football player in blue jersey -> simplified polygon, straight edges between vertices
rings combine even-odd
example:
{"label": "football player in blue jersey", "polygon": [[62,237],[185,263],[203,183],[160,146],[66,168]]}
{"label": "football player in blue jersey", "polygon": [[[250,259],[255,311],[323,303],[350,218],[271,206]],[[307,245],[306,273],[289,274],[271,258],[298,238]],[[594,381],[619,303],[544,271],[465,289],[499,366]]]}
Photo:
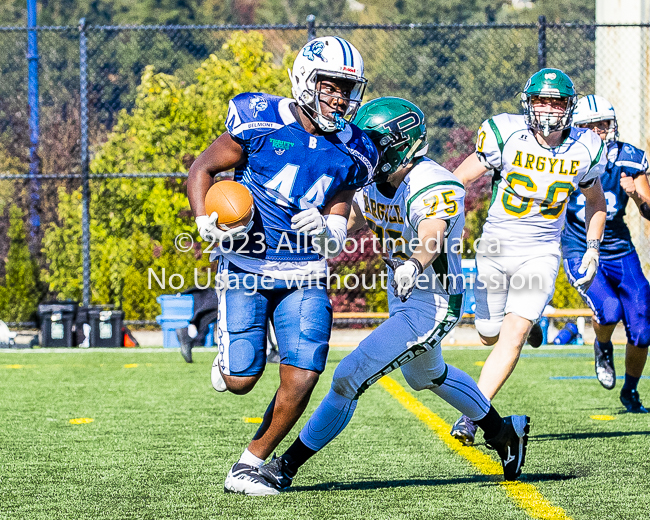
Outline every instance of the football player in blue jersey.
{"label": "football player in blue jersey", "polygon": [[[625,381],[619,397],[629,413],[648,413],[640,399],[637,386],[646,362],[650,340],[650,286],[644,275],[627,226],[624,221],[625,211],[629,198],[633,199],[643,217],[650,220],[650,187],[647,180],[648,160],[645,152],[629,144],[618,141],[618,129],[614,106],[602,97],[590,94],[578,101],[573,117],[574,125],[590,128],[606,142],[608,151],[606,171],[600,177],[607,203],[607,222],[603,239],[600,245],[600,263],[598,271],[590,287],[578,291],[594,312],[593,324],[597,339],[594,346],[596,375],[599,381],[605,389],[613,389],[616,381],[611,338],[618,321],[623,321],[628,339],[625,360]],[[580,277],[578,270],[587,245],[585,231],[585,197],[575,191],[569,199],[566,223],[562,236],[562,245],[565,270],[571,282]]]}
{"label": "football player in blue jersey", "polygon": [[[243,93],[230,100],[225,132],[210,145],[193,164],[189,172],[188,195],[201,237],[219,246],[217,335],[219,351],[212,368],[212,382],[214,389],[243,395],[251,391],[261,376],[265,365],[267,317],[273,321],[280,353],[280,386],[264,414],[263,422],[248,447],[229,472],[224,487],[227,492],[254,494],[259,468],[302,414],[326,362],[332,321],[332,311],[324,281],[327,274],[326,258],[337,256],[343,246],[354,191],[370,181],[379,156],[374,145],[364,133],[345,119],[355,116],[366,86],[362,56],[348,41],[337,37],[320,37],[301,48],[290,72],[294,100],[262,93]],[[216,226],[217,213],[206,214],[204,200],[215,174],[235,168],[234,179],[249,188],[254,200],[254,216],[250,224],[225,231]]]}

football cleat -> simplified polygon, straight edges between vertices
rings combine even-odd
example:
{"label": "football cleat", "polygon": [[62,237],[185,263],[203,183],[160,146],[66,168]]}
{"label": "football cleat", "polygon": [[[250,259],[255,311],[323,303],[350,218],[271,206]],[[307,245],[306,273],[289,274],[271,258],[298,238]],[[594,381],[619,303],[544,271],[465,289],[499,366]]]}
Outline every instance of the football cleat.
{"label": "football cleat", "polygon": [[601,349],[599,342],[595,341],[594,345],[595,361],[595,370],[597,378],[603,387],[609,390],[614,389],[616,382],[616,377],[613,358],[613,350],[605,350]]}
{"label": "football cleat", "polygon": [[271,462],[264,464],[259,470],[259,474],[279,491],[283,491],[289,488],[295,475],[290,475],[290,474],[287,468],[287,463],[285,459],[281,457],[277,457],[274,455]]}
{"label": "football cleat", "polygon": [[211,371],[211,382],[214,389],[218,392],[226,392],[227,388],[226,384],[222,376],[218,360],[219,356],[217,355],[214,360]]}
{"label": "football cleat", "polygon": [[620,395],[620,401],[625,407],[628,413],[638,413],[643,414],[648,413],[648,410],[642,405],[638,391],[636,389],[628,390],[622,389]]}
{"label": "football cleat", "polygon": [[450,433],[452,437],[453,437],[460,441],[465,446],[473,446],[477,429],[477,425],[467,416],[463,415],[454,424]]}
{"label": "football cleat", "polygon": [[529,333],[527,341],[533,348],[538,348],[542,345],[544,333],[539,323],[534,323]]}
{"label": "football cleat", "polygon": [[188,333],[188,329],[186,328],[176,329],[176,335],[180,344],[180,351],[182,356],[187,363],[192,363],[192,348],[191,343],[192,339]]}
{"label": "football cleat", "polygon": [[279,490],[274,487],[259,475],[258,468],[237,461],[231,468],[226,478],[224,485],[224,492],[243,494],[249,496],[262,496],[275,495],[279,494]]}
{"label": "football cleat", "polygon": [[524,465],[528,439],[530,418],[527,416],[510,416],[504,418],[500,433],[495,437],[490,439],[486,439],[486,444],[488,448],[496,450],[501,460],[504,473],[504,480],[509,481],[516,480],[521,474],[521,469]]}

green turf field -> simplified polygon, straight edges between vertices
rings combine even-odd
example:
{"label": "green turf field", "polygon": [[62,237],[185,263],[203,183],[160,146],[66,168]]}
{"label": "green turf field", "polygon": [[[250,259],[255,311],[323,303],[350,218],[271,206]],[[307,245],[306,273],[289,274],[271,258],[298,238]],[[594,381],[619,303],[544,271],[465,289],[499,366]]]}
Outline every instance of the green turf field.
{"label": "green turf field", "polygon": [[[531,437],[522,480],[526,489],[539,492],[541,503],[499,484],[501,478],[483,474],[462,455],[450,449],[428,425],[378,383],[365,393],[347,430],[302,468],[291,491],[276,497],[251,498],[222,493],[224,477],[258,426],[244,418],[260,418],[278,383],[277,365],[270,365],[255,391],[246,396],[218,394],[211,389],[209,375],[213,352],[195,352],[195,364],[187,365],[178,352],[126,350],[0,353],[0,519],[282,519],[325,518],[348,519],[483,519],[565,518],[597,520],[647,519],[650,514],[650,416],[623,414],[617,390],[607,392],[593,379],[549,379],[553,377],[593,375],[593,360],[589,348],[559,350],[526,348],[516,371],[494,403],[503,414],[529,414],[532,418]],[[458,414],[430,392],[411,392],[398,372],[392,378],[426,408],[450,424]],[[477,378],[487,350],[445,350],[445,359]],[[335,366],[346,352],[334,350],[307,412],[311,413],[326,392]],[[638,390],[650,405],[650,381],[642,378]],[[469,454],[497,456],[481,445]],[[617,348],[616,363],[622,374],[623,351]],[[297,428],[280,447],[281,452],[297,436]],[[611,416],[610,420],[596,420],[590,416]]]}

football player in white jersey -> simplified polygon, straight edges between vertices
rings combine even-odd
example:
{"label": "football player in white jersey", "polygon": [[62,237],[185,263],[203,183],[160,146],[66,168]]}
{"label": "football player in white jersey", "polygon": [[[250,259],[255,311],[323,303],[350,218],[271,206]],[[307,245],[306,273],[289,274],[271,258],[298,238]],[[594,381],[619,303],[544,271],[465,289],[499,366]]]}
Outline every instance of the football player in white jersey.
{"label": "football player in white jersey", "polygon": [[525,416],[501,417],[481,393],[470,376],[443,361],[440,342],[461,318],[464,287],[459,253],[464,221],[464,188],[450,172],[424,156],[428,148],[424,115],[417,106],[403,99],[390,97],[373,100],[362,107],[353,122],[368,134],[380,151],[380,160],[374,182],[358,192],[348,226],[349,236],[368,222],[381,242],[387,241],[389,273],[393,289],[388,290],[390,317],[337,366],[329,392],[286,453],[260,468],[259,474],[268,482],[268,495],[275,494],[289,487],[299,467],[336,437],[347,425],[363,392],[386,374],[400,367],[408,383],[414,390],[430,390],[464,413],[471,415],[484,431],[487,444],[500,454],[506,480],[514,480],[520,475],[525,455],[529,419]]}
{"label": "football player in white jersey", "polygon": [[[470,155],[454,172],[466,187],[491,169],[493,175],[491,203],[477,252],[476,318],[475,324],[484,345],[495,345],[483,368],[477,385],[490,400],[494,397],[516,366],[523,345],[553,294],[560,261],[560,235],[564,224],[566,204],[571,193],[579,188],[586,198],[587,249],[582,258],[576,285],[586,290],[595,276],[599,260],[599,247],[606,220],[606,204],[599,178],[607,162],[605,145],[591,130],[571,127],[572,112],[576,102],[574,85],[569,77],[558,69],[543,69],[529,78],[521,96],[524,115],[500,114],[485,121],[479,129],[475,154]],[[452,435],[468,445],[473,444],[476,425],[464,415],[453,426]]]}

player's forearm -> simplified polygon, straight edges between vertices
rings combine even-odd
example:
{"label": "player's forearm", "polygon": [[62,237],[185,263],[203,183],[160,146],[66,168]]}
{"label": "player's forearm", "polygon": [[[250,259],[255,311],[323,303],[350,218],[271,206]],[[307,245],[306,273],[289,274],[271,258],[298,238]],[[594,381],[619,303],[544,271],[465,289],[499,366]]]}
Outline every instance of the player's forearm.
{"label": "player's forearm", "polygon": [[587,205],[585,218],[586,226],[586,234],[587,240],[601,240],[605,229],[607,213],[605,203],[603,198],[603,204]]}
{"label": "player's forearm", "polygon": [[365,223],[365,218],[361,209],[357,203],[353,200],[351,207],[350,213],[347,224],[347,235],[352,236],[364,227]]}
{"label": "player's forearm", "polygon": [[634,183],[635,191],[630,196],[636,204],[640,209],[644,203],[650,205],[650,187],[648,183],[647,177],[644,175],[640,175],[635,178]]}
{"label": "player's forearm", "polygon": [[205,196],[213,182],[214,176],[218,173],[231,170],[244,162],[246,155],[240,145],[232,139],[228,133],[224,133],[218,138],[206,149],[200,155],[194,162],[189,170],[187,188],[191,208],[195,217],[206,214],[204,204]]}
{"label": "player's forearm", "polygon": [[440,254],[442,249],[440,237],[431,237],[425,241],[421,241],[411,256],[412,259],[418,260],[425,270]]}
{"label": "player's forearm", "polygon": [[580,188],[585,197],[585,223],[587,235],[587,240],[601,240],[605,229],[607,214],[607,205],[600,179],[596,179],[595,183],[591,186],[587,188]]}
{"label": "player's forearm", "polygon": [[360,218],[353,213],[351,213],[347,223],[347,235],[350,236],[354,235],[364,227],[365,223],[365,218]]}
{"label": "player's forearm", "polygon": [[195,217],[207,214],[206,213],[205,206],[205,197],[209,189],[213,183],[212,177],[206,172],[199,169],[191,169],[188,175],[187,191],[191,209]]}
{"label": "player's forearm", "polygon": [[418,243],[414,250],[411,258],[418,260],[425,270],[441,253],[444,243],[444,233],[447,227],[447,223],[441,219],[425,219],[418,225]]}
{"label": "player's forearm", "polygon": [[464,186],[468,186],[487,172],[488,170],[480,161],[475,153],[473,153],[463,161],[453,173],[461,182]]}

